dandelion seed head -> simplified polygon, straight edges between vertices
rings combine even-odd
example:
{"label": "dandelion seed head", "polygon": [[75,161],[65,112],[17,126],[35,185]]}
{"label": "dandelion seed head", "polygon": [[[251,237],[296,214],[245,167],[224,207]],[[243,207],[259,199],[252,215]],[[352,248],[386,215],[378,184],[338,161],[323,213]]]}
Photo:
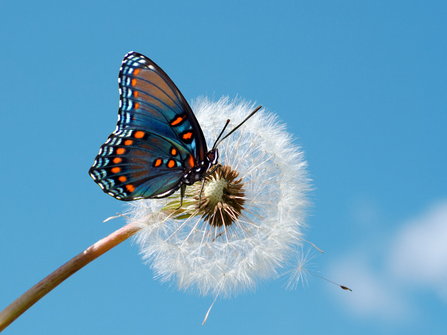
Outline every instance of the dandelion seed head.
{"label": "dandelion seed head", "polygon": [[[195,194],[194,199],[198,201],[200,205],[199,212],[204,220],[213,226],[227,226],[223,228],[229,228],[233,223],[237,221],[241,214],[245,203],[245,193],[243,186],[242,179],[237,179],[238,173],[226,165],[217,169],[205,179],[205,186],[203,194],[201,194],[201,188],[195,186]],[[203,204],[200,204],[202,198],[205,200]]]}
{"label": "dandelion seed head", "polygon": [[[278,123],[274,115],[261,110],[219,145],[219,163],[223,165],[206,178],[203,191],[200,195],[201,181],[187,187],[182,207],[178,209],[180,201],[178,193],[164,199],[148,199],[131,202],[129,212],[130,220],[140,222],[141,228],[136,237],[143,259],[147,261],[155,272],[155,276],[163,282],[174,281],[180,288],[195,290],[204,295],[230,296],[246,289],[251,289],[261,280],[278,276],[278,271],[287,264],[288,256],[300,246],[307,203],[306,195],[310,189],[303,153],[292,141],[284,126]],[[192,106],[210,148],[227,120],[231,120],[230,129],[240,123],[254,108],[254,104],[222,97],[217,103],[204,98],[195,101]]]}

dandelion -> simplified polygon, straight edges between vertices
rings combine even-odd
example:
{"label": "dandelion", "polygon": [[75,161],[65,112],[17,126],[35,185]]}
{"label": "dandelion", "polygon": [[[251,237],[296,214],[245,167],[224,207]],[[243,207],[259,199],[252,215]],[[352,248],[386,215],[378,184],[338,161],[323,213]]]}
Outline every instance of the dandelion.
{"label": "dandelion", "polygon": [[[246,289],[254,288],[259,280],[277,276],[289,258],[301,245],[306,205],[306,194],[310,188],[302,151],[292,143],[291,137],[273,115],[261,110],[219,145],[221,166],[205,177],[204,188],[200,182],[187,187],[182,206],[180,206],[180,194],[175,194],[165,199],[143,200],[131,202],[128,215],[130,223],[94,244],[63,265],[31,288],[0,313],[0,332],[46,294],[84,266],[130,237],[135,236],[144,259],[151,263],[157,277],[164,281],[175,281],[182,289],[195,289],[204,295],[214,295],[213,305],[219,295],[227,297]],[[249,103],[223,98],[216,102],[211,102],[206,99],[197,100],[193,107],[205,136],[210,141],[216,138],[228,118],[236,125],[254,109]]]}
{"label": "dandelion", "polygon": [[[131,221],[139,221],[140,228],[135,239],[140,246],[143,259],[150,262],[157,278],[164,282],[175,281],[180,288],[196,290],[204,295],[222,296],[227,297],[254,287],[259,280],[275,277],[302,241],[302,230],[307,202],[306,195],[310,188],[306,172],[306,163],[299,148],[293,144],[291,137],[273,115],[261,110],[239,129],[219,145],[220,162],[223,166],[206,177],[203,190],[200,182],[188,187],[182,207],[178,208],[180,203],[179,194],[165,199],[149,199],[132,202],[128,214]],[[192,105],[210,147],[228,118],[233,124],[237,124],[251,112],[254,106],[248,103],[223,98],[216,102],[201,98]]]}

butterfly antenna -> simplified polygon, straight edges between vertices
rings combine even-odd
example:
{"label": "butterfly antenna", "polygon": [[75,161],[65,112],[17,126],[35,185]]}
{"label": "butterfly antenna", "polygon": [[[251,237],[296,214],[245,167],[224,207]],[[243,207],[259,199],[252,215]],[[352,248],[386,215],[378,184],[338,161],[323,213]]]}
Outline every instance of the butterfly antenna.
{"label": "butterfly antenna", "polygon": [[[213,149],[217,147],[217,145],[229,136],[234,132],[240,127],[250,118],[263,107],[261,106],[259,106],[249,115],[237,126],[233,129],[226,135],[221,139],[220,140],[216,140],[216,142],[213,147]],[[227,122],[227,123],[224,128],[225,129],[229,121],[228,119]],[[219,139],[223,132],[223,131],[222,132],[219,136]]]}
{"label": "butterfly antenna", "polygon": [[217,138],[214,145],[213,146],[213,151],[216,148],[217,144],[218,143],[220,138],[224,132],[230,121],[230,119],[227,119],[226,123],[223,128],[221,132]]}

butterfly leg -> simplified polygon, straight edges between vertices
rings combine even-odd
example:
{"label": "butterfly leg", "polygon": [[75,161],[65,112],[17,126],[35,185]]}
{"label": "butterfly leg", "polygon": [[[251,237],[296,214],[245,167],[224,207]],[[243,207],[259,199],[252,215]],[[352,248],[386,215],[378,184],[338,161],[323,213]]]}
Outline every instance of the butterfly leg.
{"label": "butterfly leg", "polygon": [[227,179],[225,175],[223,170],[222,165],[219,164],[218,167],[219,168],[221,169],[222,175],[222,176],[226,182],[227,182],[229,186],[234,187],[235,185],[236,184],[231,184]]}
{"label": "butterfly leg", "polygon": [[181,208],[182,206],[184,195],[185,197],[186,185],[184,184],[182,184],[180,190],[180,205],[177,209],[177,210]]}
{"label": "butterfly leg", "polygon": [[199,203],[198,208],[200,208],[201,204],[201,197],[204,187],[205,182],[205,178],[203,178],[202,181],[201,192],[200,190],[199,197]]}
{"label": "butterfly leg", "polygon": [[[202,180],[210,175],[216,170],[219,168],[221,169],[223,179],[227,182],[229,186],[235,186],[235,185],[230,183],[227,179],[223,171],[222,166],[221,164],[216,164],[213,169],[204,176]],[[203,183],[202,185],[202,190],[203,188]]]}

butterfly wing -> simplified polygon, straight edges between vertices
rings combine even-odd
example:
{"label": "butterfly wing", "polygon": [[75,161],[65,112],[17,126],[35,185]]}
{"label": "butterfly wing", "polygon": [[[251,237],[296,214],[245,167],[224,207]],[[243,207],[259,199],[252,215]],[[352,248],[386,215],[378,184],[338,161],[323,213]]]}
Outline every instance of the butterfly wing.
{"label": "butterfly wing", "polygon": [[185,172],[197,165],[197,162],[205,159],[207,148],[203,133],[190,107],[181,93],[164,71],[148,58],[136,52],[130,52],[124,57],[119,76],[120,104],[117,127],[102,146],[89,173],[94,180],[104,191],[117,199],[127,201],[145,198],[165,197],[173,193],[180,187],[181,179]]}

